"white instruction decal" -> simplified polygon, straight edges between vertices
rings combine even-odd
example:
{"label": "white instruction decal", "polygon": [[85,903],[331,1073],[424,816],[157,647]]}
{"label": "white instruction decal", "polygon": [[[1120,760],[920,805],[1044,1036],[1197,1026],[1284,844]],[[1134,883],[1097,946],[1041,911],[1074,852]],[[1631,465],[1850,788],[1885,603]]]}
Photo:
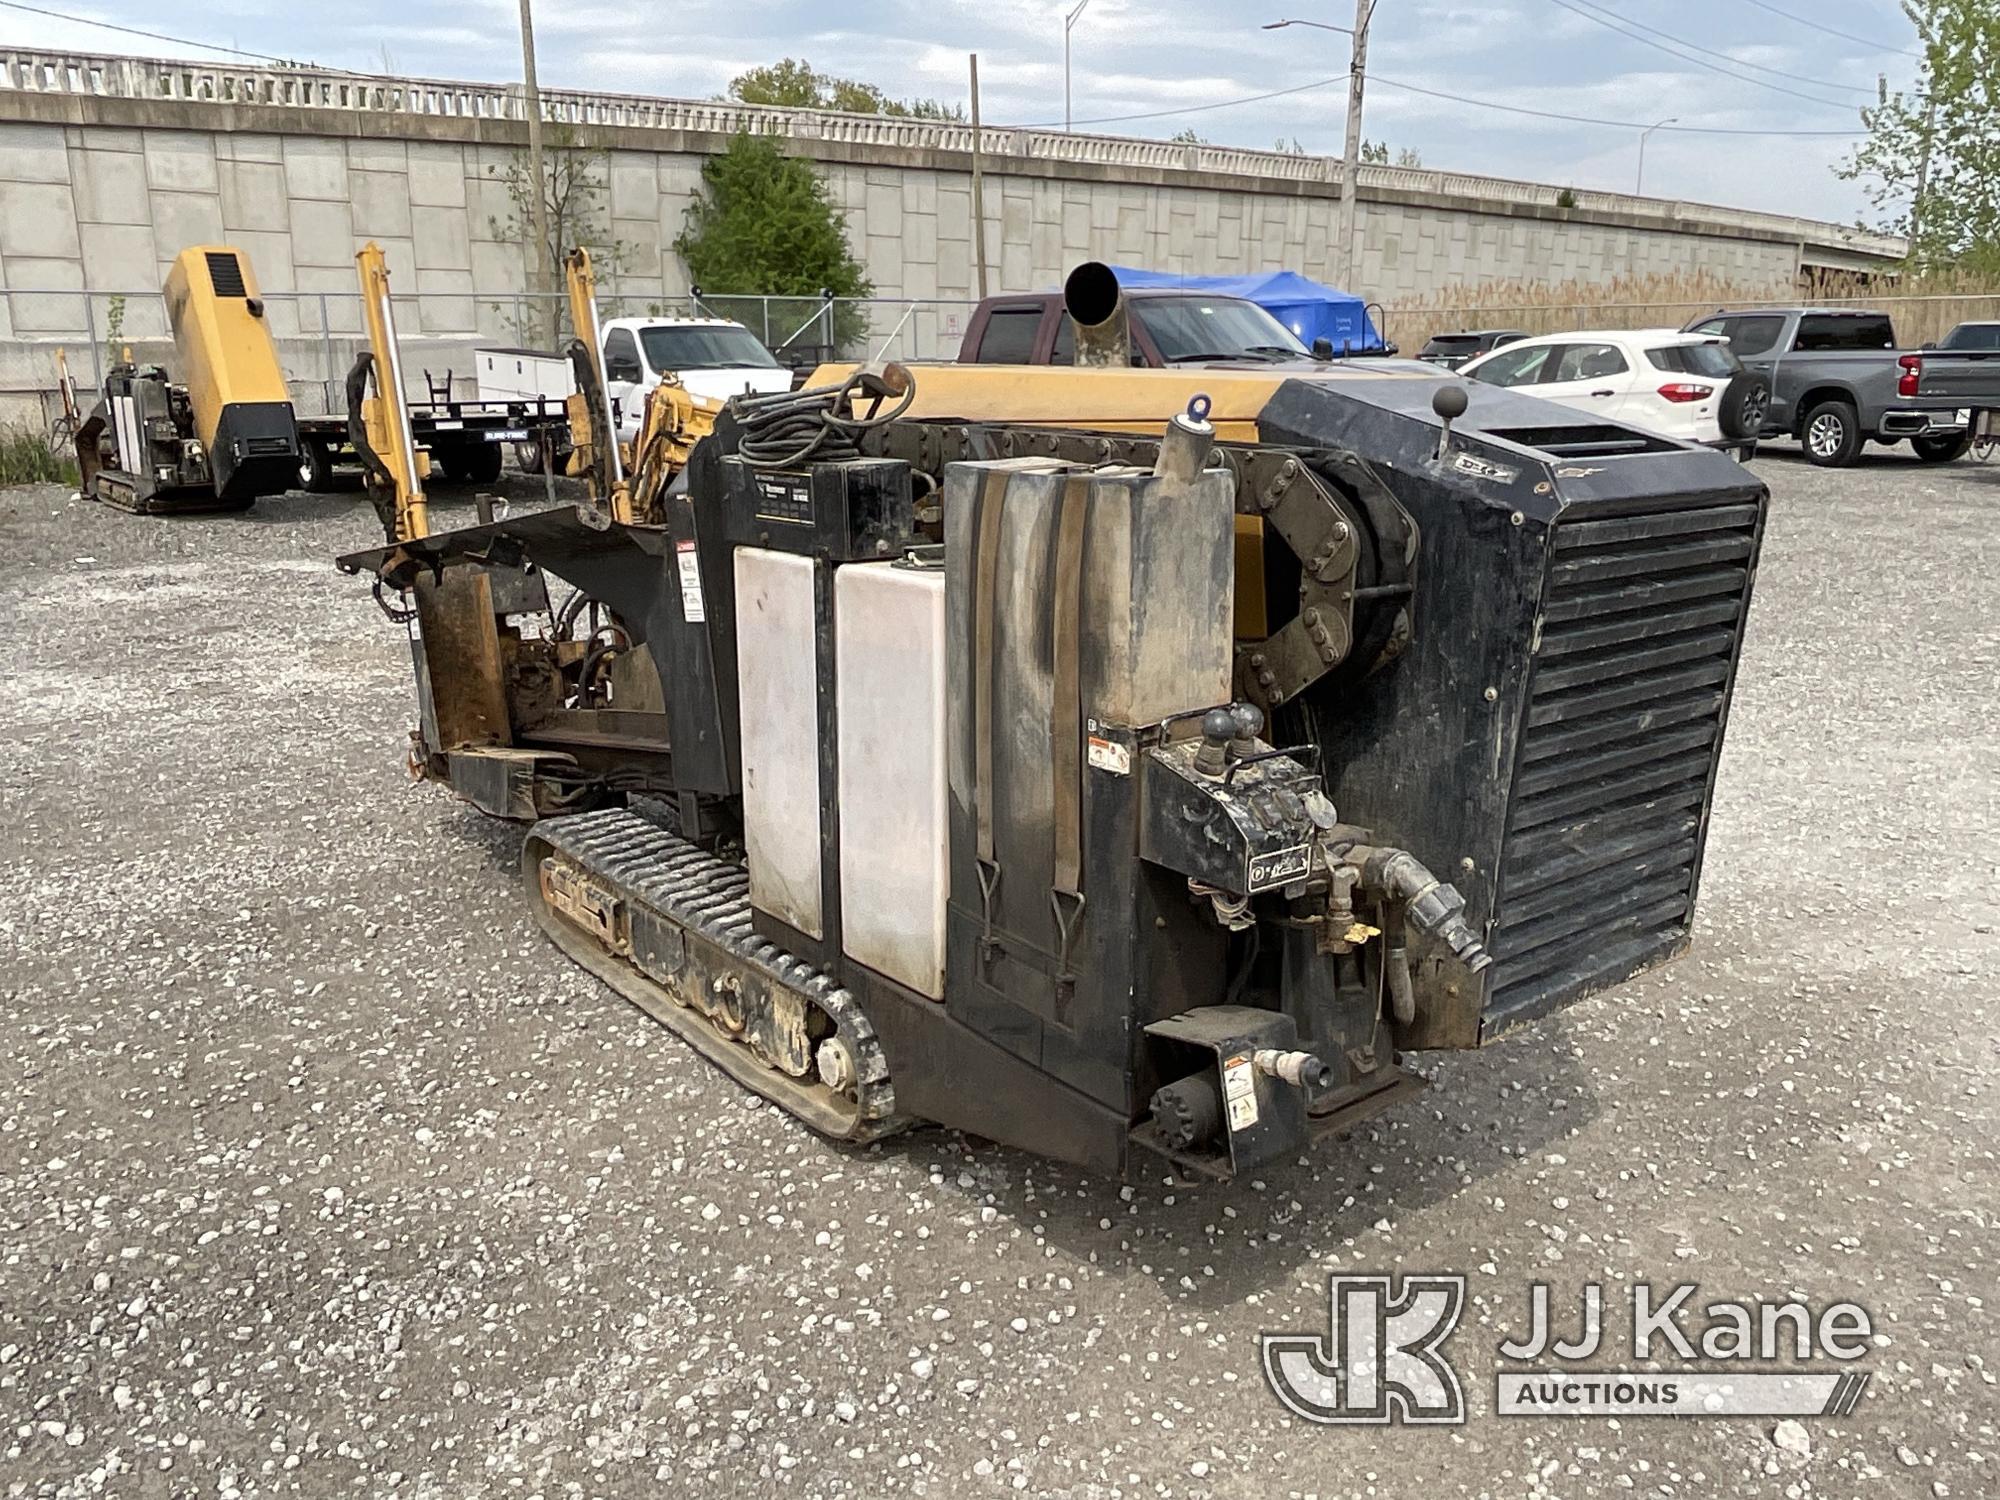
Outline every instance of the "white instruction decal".
{"label": "white instruction decal", "polygon": [[1224,1059],[1222,1066],[1229,1127],[1233,1133],[1257,1123],[1259,1112],[1255,1092],[1255,1070],[1251,1059],[1247,1054]]}
{"label": "white instruction decal", "polygon": [[677,555],[684,619],[689,623],[705,623],[705,608],[695,541],[685,540],[677,543]]}
{"label": "white instruction decal", "polygon": [[1130,749],[1119,743],[1091,734],[1087,742],[1088,763],[1093,767],[1117,775],[1129,775],[1131,771]]}

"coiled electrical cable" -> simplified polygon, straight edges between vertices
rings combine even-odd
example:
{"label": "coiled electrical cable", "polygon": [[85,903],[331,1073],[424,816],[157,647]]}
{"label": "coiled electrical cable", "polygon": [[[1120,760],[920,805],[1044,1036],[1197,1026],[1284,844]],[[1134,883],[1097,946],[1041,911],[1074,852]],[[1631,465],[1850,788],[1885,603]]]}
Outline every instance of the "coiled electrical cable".
{"label": "coiled electrical cable", "polygon": [[[822,386],[763,396],[745,394],[730,398],[728,407],[738,427],[738,454],[756,468],[791,468],[809,462],[842,462],[860,457],[860,435],[868,429],[894,421],[907,411],[915,398],[915,382],[903,367],[891,364],[881,375],[858,369],[837,386]],[[872,398],[874,405],[866,416],[856,414],[856,401]],[[898,398],[885,410],[882,403],[891,397]]]}

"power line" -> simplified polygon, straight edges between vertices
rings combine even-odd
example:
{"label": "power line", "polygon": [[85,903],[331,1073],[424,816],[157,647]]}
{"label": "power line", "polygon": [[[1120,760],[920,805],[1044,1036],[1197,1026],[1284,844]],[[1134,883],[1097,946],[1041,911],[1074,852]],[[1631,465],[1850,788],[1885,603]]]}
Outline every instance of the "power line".
{"label": "power line", "polygon": [[1841,102],[1810,94],[1725,69],[1627,29],[1620,23],[1581,8],[1567,0],[1551,0],[1557,6],[1664,54],[1724,76],[1781,94],[1833,108],[1848,108]]}
{"label": "power line", "polygon": [[108,30],[180,46],[224,53],[265,62],[286,63],[290,60],[224,45],[193,41],[184,38],[85,17],[23,3],[18,0],[0,0],[0,7]]}
{"label": "power line", "polygon": [[[1795,73],[1736,58],[1727,53],[1712,50],[1628,17],[1616,15],[1618,21],[1689,50],[1740,67],[1820,87],[1832,88],[1873,97],[1875,90]],[[1583,0],[1592,11],[1609,10],[1604,6],[1595,4],[1593,0]]]}
{"label": "power line", "polygon": [[[1445,101],[1519,116],[1623,130],[1648,129],[1642,122],[1592,117],[1536,109],[1451,93],[1371,74],[1371,83]],[[1076,125],[1127,123],[1206,112],[1286,97],[1350,82],[1347,73],[1291,87],[1198,105],[1077,120]],[[11,0],[0,0],[0,7],[180,45],[273,63],[290,64],[292,59],[120,25]],[[1765,138],[1859,138],[1866,131],[1769,129],[1668,125],[1651,127],[1665,133]],[[1751,1],[1790,19],[1804,20],[1758,0]],[[1054,122],[1020,127],[1031,129],[1057,129]],[[1880,45],[1860,38],[1846,37],[1868,46]]]}
{"label": "power line", "polygon": [[1605,120],[1589,114],[1559,114],[1553,110],[1531,110],[1520,104],[1505,104],[1484,98],[1467,98],[1462,94],[1452,94],[1371,74],[1367,82],[1399,88],[1408,94],[1423,94],[1428,98],[1443,98],[1458,104],[1473,104],[1484,110],[1503,110],[1508,114],[1527,114],[1539,120],[1565,120],[1570,124],[1596,124],[1618,130],[1657,130],[1669,136],[1816,136],[1849,140],[1868,134],[1865,130],[1754,130],[1740,126],[1658,126],[1639,120]]}
{"label": "power line", "polygon": [[1820,21],[1785,10],[1764,0],[1749,0],[1753,5],[1801,25],[1862,45],[1910,57],[1922,57],[1922,53],[1856,35],[1827,25]]}
{"label": "power line", "polygon": [[[1643,122],[1592,117],[1535,109],[1441,91],[1370,73],[1368,82],[1428,97],[1521,116],[1625,130],[1660,129],[1665,133],[1746,137],[1857,138],[1867,132],[1858,130],[1814,130],[1738,128],[1677,125],[1651,127]],[[1348,76],[1344,74],[1290,88],[1193,106],[1076,120],[1075,125],[1115,124],[1163,118],[1232,107],[1348,83]],[[1025,129],[1055,129],[1057,122],[1020,126]]]}
{"label": "power line", "polygon": [[[1323,79],[1292,87],[1203,104],[1137,113],[1077,120],[1071,122],[1078,125],[1121,123],[1171,117],[1233,107],[1301,93],[1336,85],[1347,86],[1350,75],[1342,74],[1336,77]],[[1018,127],[1028,129],[1052,129],[1063,128],[1061,121]]]}
{"label": "power line", "polygon": [[1655,129],[1663,133],[1744,137],[1832,138],[1852,139],[1868,134],[1861,130],[1815,130],[1708,127],[1681,125],[1651,125],[1645,122],[1588,117],[1540,110],[1461,96],[1371,74],[1370,82],[1434,98],[1515,114],[1566,122],[1587,124],[1635,131]]}

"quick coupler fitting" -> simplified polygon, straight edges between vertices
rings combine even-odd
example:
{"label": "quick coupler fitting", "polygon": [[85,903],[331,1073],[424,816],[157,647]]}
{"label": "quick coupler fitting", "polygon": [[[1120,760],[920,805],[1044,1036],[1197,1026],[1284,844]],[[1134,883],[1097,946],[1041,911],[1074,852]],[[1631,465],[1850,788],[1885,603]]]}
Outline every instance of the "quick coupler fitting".
{"label": "quick coupler fitting", "polygon": [[1455,887],[1436,878],[1415,856],[1401,849],[1377,849],[1363,864],[1364,885],[1384,892],[1404,903],[1408,922],[1419,931],[1446,944],[1460,963],[1474,973],[1489,967],[1492,960],[1476,933],[1464,919],[1465,900]]}
{"label": "quick coupler fitting", "polygon": [[1296,1087],[1320,1090],[1331,1086],[1333,1076],[1330,1067],[1313,1053],[1305,1051],[1282,1051],[1275,1049],[1259,1049],[1252,1054],[1252,1062],[1256,1070]]}
{"label": "quick coupler fitting", "polygon": [[1436,882],[1410,901],[1407,907],[1408,920],[1419,931],[1436,938],[1450,948],[1454,956],[1471,972],[1478,972],[1490,966],[1492,960],[1477,935],[1463,917],[1465,902],[1461,893],[1449,883]]}

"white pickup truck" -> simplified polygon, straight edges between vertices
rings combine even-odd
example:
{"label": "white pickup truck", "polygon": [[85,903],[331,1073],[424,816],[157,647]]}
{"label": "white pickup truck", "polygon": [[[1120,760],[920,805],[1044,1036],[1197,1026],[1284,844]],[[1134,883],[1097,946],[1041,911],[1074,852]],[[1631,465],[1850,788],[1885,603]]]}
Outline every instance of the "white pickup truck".
{"label": "white pickup truck", "polygon": [[[621,441],[636,438],[646,397],[670,373],[691,393],[720,401],[746,390],[761,394],[789,390],[792,375],[745,326],[728,320],[705,318],[650,317],[606,319],[601,326],[607,397],[615,412]],[[481,400],[564,399],[576,389],[569,361],[562,354],[514,348],[483,347],[475,351],[475,375]],[[534,468],[533,455],[522,454],[523,467]]]}
{"label": "white pickup truck", "polygon": [[602,331],[607,396],[620,410],[618,425],[621,439],[636,438],[646,396],[671,372],[692,395],[720,401],[747,391],[759,394],[789,391],[793,376],[744,325],[720,318],[614,318],[604,323]]}

